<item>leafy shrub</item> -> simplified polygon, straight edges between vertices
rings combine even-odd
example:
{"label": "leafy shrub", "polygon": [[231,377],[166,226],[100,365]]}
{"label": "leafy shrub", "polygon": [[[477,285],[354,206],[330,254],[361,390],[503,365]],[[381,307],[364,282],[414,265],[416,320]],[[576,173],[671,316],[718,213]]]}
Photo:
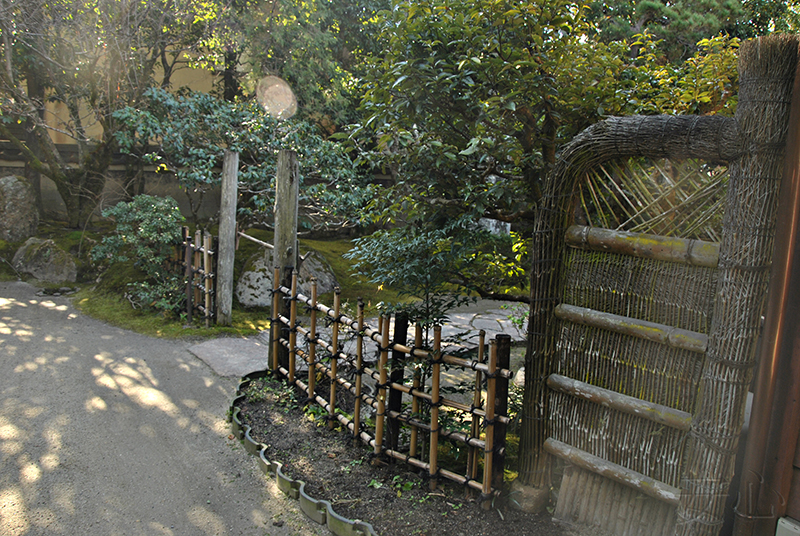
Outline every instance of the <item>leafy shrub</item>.
{"label": "leafy shrub", "polygon": [[135,267],[146,276],[146,280],[128,283],[129,293],[128,297],[135,306],[167,312],[177,312],[181,310],[184,296],[182,279],[170,265],[170,259],[181,240],[181,225],[184,221],[175,200],[169,197],[160,198],[147,195],[139,195],[130,202],[120,202],[114,207],[103,211],[102,216],[115,219],[116,229],[113,235],[104,237],[101,244],[92,249],[91,255],[93,260],[111,265],[132,260]]}

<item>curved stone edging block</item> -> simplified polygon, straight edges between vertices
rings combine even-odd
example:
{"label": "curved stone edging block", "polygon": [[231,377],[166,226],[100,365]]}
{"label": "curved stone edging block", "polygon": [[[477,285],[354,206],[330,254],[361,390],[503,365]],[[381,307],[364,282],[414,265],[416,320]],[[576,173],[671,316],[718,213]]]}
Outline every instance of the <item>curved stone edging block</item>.
{"label": "curved stone edging block", "polygon": [[305,492],[305,482],[292,479],[282,472],[282,463],[268,460],[265,455],[266,446],[255,441],[250,435],[251,427],[242,423],[239,414],[241,410],[236,404],[244,399],[244,391],[253,377],[261,377],[264,373],[255,373],[244,377],[237,388],[228,413],[232,434],[244,443],[245,450],[250,454],[257,457],[259,466],[265,475],[274,475],[278,486],[284,494],[298,501],[301,510],[307,517],[321,525],[325,525],[335,536],[378,536],[371,524],[356,520],[350,520],[336,513],[329,501],[315,499]]}

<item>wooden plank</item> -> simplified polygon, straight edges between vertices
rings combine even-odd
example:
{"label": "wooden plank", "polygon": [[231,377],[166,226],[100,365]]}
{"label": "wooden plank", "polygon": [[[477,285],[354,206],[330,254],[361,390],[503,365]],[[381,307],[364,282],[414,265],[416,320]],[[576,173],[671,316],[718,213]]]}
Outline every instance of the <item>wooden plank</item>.
{"label": "wooden plank", "polygon": [[680,503],[681,490],[642,474],[598,457],[549,437],[544,444],[545,451],[586,470],[605,477],[636,490],[641,493],[669,504],[676,505]]}
{"label": "wooden plank", "polygon": [[554,313],[557,318],[579,324],[648,340],[666,345],[675,348],[682,349],[698,353],[705,353],[708,342],[708,335],[665,325],[622,316],[566,304],[560,304],[555,308]]}
{"label": "wooden plank", "polygon": [[679,238],[611,230],[602,228],[579,226],[570,226],[566,233],[565,240],[571,246],[594,251],[601,251],[628,255],[650,259],[681,263],[690,265],[715,268],[718,264],[719,256],[719,243]]}
{"label": "wooden plank", "polygon": [[595,403],[609,408],[646,419],[676,429],[686,432],[691,428],[692,414],[661,405],[649,402],[557,374],[551,374],[547,380],[547,384],[551,389]]}
{"label": "wooden plank", "polygon": [[795,519],[800,519],[800,469],[793,467],[792,470],[791,486],[786,508],[786,515],[787,515]]}

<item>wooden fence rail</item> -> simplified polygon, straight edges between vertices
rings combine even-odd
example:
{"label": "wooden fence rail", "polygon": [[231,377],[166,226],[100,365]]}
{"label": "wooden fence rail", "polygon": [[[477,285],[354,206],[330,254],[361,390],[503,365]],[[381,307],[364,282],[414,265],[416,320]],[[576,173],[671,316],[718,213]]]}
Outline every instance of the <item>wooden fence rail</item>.
{"label": "wooden fence rail", "polygon": [[181,266],[183,267],[186,287],[186,308],[187,320],[191,322],[195,309],[205,318],[206,327],[210,326],[214,319],[216,288],[216,253],[214,245],[214,237],[197,229],[192,240],[188,227],[182,227],[182,241],[179,254],[182,259]]}
{"label": "wooden fence rail", "polygon": [[[312,284],[311,298],[298,293],[296,271],[292,278],[291,288],[280,285],[280,272],[276,270],[274,276],[270,366],[273,372],[283,375],[326,411],[331,426],[338,422],[377,453],[401,460],[427,472],[433,490],[439,478],[446,478],[480,492],[482,501],[488,508],[489,500],[500,491],[503,481],[508,392],[508,381],[514,374],[508,369],[510,356],[510,336],[500,335],[489,342],[488,363],[484,353],[485,333],[481,332],[477,360],[465,359],[443,353],[440,325],[435,327],[432,348],[424,349],[422,326],[416,325],[413,347],[405,346],[405,340],[394,342],[389,339],[390,317],[381,317],[377,328],[365,324],[363,303],[359,302],[356,320],[342,315],[338,291],[331,308],[317,302],[316,282]],[[442,397],[440,380],[442,364],[474,371],[474,393],[470,395],[471,405]],[[445,468],[439,462],[439,442],[444,439],[465,445],[469,453],[464,475]],[[368,366],[364,358],[365,338],[378,343],[378,357],[375,366]],[[422,381],[419,366],[412,367],[412,383],[405,384],[403,371],[409,363],[430,367],[430,381]],[[343,330],[356,337],[354,355],[342,352],[339,342]],[[339,407],[342,391],[353,396],[353,413],[349,416]],[[316,331],[321,318],[331,324],[330,340],[323,340]],[[327,398],[317,392],[316,383],[320,375],[331,380]],[[303,304],[308,312],[308,328],[298,323],[298,304]],[[401,425],[406,427],[409,444],[403,447],[399,445],[397,431]],[[365,423],[362,414],[364,405],[374,409],[374,423]],[[420,430],[430,438],[427,453],[419,449]],[[281,298],[290,303],[288,318],[278,312]],[[364,377],[375,381],[375,395],[364,390]],[[464,431],[447,426],[447,422],[465,422],[471,420]],[[306,382],[298,377],[299,363],[308,368]],[[478,478],[480,460],[484,462],[482,478]],[[402,398],[411,397],[410,404],[403,408]],[[485,381],[487,392],[485,402],[481,391]],[[346,375],[339,370],[340,365],[347,365]],[[400,320],[396,318],[396,337]]]}

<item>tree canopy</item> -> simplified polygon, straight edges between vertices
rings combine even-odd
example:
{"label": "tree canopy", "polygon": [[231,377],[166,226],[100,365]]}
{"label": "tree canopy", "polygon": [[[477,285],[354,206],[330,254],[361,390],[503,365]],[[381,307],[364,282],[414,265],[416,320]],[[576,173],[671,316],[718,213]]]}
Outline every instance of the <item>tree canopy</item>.
{"label": "tree canopy", "polygon": [[[399,221],[424,229],[445,228],[446,223],[466,216],[476,223],[483,217],[511,223],[521,233],[507,238],[501,247],[496,239],[472,252],[516,273],[528,223],[537,206],[542,182],[555,161],[558,148],[584,128],[606,116],[640,113],[732,113],[735,106],[737,40],[720,35],[699,41],[698,52],[683,63],[666,63],[660,44],[647,32],[622,41],[599,39],[589,6],[565,0],[518,3],[501,0],[448,0],[398,1],[384,15],[383,40],[387,45],[367,76],[362,111],[366,119],[353,130],[352,138],[360,150],[360,161],[392,175],[391,191],[373,203],[387,221]],[[473,289],[492,295],[491,281],[509,282],[494,277],[474,282]],[[457,233],[471,233],[469,226],[452,227],[451,239],[461,244],[468,241]],[[639,47],[637,56],[630,55],[631,46]]]}

